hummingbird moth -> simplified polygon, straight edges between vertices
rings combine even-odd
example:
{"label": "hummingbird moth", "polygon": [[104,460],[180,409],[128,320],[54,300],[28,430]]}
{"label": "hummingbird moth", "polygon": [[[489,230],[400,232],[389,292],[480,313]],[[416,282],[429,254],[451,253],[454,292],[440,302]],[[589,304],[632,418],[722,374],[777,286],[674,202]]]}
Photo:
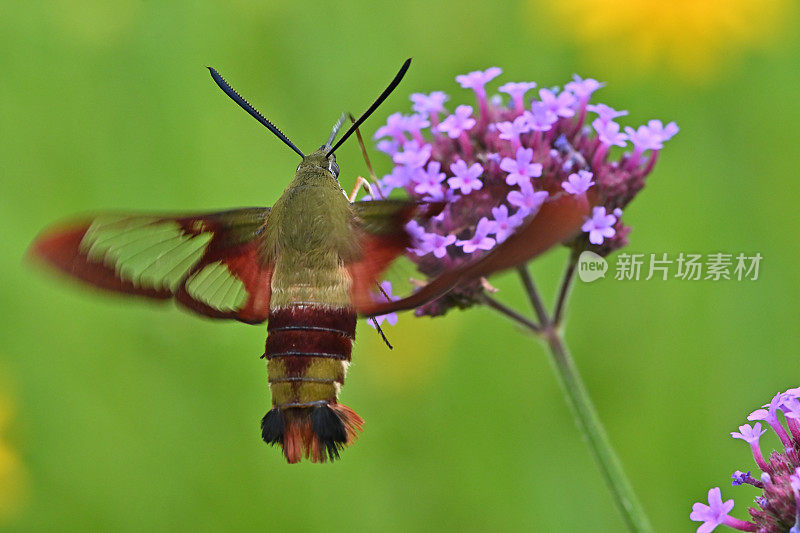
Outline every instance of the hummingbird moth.
{"label": "hummingbird moth", "polygon": [[372,316],[417,306],[443,294],[458,283],[513,266],[570,237],[579,228],[588,209],[586,202],[567,195],[546,203],[530,222],[483,258],[443,274],[404,299],[376,303],[373,293],[382,272],[412,244],[406,225],[412,219],[436,216],[442,205],[389,199],[353,202],[338,183],[339,169],[334,152],[397,87],[410,65],[409,58],[383,92],[334,145],[342,120],[338,121],[326,143],[306,156],[276,127],[243,98],[213,68],[209,68],[214,81],[230,97],[302,158],[292,181],[272,207],[252,207],[219,212],[177,216],[107,213],[58,225],[42,233],[32,244],[31,254],[60,271],[89,284],[110,291],[162,300],[173,299],[196,314],[254,324],[268,322],[265,352],[272,406],[260,423],[264,442],[281,446],[287,462],[294,463],[306,458],[318,463],[338,458],[340,449],[354,441],[364,422],[353,410],[337,401],[349,365],[358,314]]}

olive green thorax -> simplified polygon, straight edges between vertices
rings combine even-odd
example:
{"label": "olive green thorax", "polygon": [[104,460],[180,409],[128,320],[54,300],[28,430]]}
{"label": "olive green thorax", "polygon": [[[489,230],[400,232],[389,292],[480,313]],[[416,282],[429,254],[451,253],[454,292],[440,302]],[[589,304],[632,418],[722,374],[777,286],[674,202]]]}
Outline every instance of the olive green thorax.
{"label": "olive green thorax", "polygon": [[329,306],[349,306],[351,280],[344,266],[356,257],[359,248],[353,234],[354,212],[337,179],[338,169],[334,156],[326,157],[326,146],[303,158],[292,181],[272,208],[267,219],[262,256],[265,262],[274,264],[271,307],[276,308],[299,302],[314,302]]}

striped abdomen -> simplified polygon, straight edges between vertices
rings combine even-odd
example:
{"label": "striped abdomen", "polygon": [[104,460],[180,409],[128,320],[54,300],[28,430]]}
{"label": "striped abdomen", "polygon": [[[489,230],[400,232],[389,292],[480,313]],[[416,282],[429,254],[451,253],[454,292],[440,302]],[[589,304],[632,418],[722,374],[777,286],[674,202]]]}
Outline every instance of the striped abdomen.
{"label": "striped abdomen", "polygon": [[339,449],[353,441],[363,422],[353,411],[337,402],[339,390],[343,384],[349,363],[356,324],[356,313],[351,307],[327,307],[316,304],[295,303],[271,310],[268,325],[268,334],[264,356],[268,361],[268,374],[273,407],[262,420],[262,437],[270,444],[280,444],[288,461],[292,463],[306,457],[315,462],[338,458]]}

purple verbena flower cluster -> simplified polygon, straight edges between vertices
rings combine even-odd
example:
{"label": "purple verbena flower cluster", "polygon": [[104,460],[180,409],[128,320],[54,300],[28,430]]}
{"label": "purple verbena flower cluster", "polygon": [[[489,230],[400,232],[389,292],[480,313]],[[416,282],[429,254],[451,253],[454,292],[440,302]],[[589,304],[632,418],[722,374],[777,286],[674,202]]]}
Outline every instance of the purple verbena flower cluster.
{"label": "purple verbena flower cluster", "polygon": [[[752,521],[744,521],[728,516],[734,505],[732,499],[722,503],[720,490],[717,486],[708,492],[709,504],[695,503],[690,516],[691,520],[703,522],[697,529],[698,533],[708,533],[719,525],[725,525],[737,530],[764,533],[800,533],[800,400],[800,386],[775,395],[770,402],[748,415],[748,420],[757,422],[740,426],[739,431],[730,433],[733,438],[743,440],[749,444],[756,464],[762,472],[758,477],[752,476],[750,471],[744,472],[737,470],[732,476],[732,485],[750,484],[764,491],[755,500],[756,505],[748,509]],[[784,451],[773,451],[767,461],[761,452],[759,440],[768,430],[762,427],[762,421],[777,434]]]}
{"label": "purple verbena flower cluster", "polygon": [[[535,82],[507,83],[497,89],[509,97],[487,95],[486,85],[503,72],[497,66],[455,77],[461,87],[474,91],[478,106],[458,105],[451,114],[444,106],[450,97],[440,91],[411,95],[413,114],[394,113],[375,135],[379,149],[391,156],[395,166],[391,172],[380,180],[373,197],[384,198],[395,189],[403,189],[413,200],[446,202],[442,213],[421,225],[413,221],[408,228],[415,240],[410,255],[421,273],[431,277],[486,253],[535,215],[544,202],[564,194],[588,194],[596,207],[581,229],[585,232],[573,245],[606,254],[627,244],[628,228],[621,223],[621,211],[644,186],[645,179],[652,169],[663,143],[678,132],[677,125],[654,120],[638,128],[622,127],[614,120],[627,114],[603,104],[590,104],[591,95],[604,84],[577,76],[563,88],[540,88],[537,98],[525,99],[536,86]],[[439,315],[454,306],[467,307],[482,289],[479,279],[415,311],[419,315]],[[626,147],[630,143],[633,149],[610,158],[611,147]]]}

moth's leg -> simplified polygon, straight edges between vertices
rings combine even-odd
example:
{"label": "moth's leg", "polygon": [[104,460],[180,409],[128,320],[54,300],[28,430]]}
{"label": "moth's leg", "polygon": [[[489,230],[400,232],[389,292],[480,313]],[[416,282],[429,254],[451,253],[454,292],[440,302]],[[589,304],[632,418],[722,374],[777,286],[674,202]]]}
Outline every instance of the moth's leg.
{"label": "moth's leg", "polygon": [[371,321],[377,331],[380,335],[383,341],[390,350],[393,350],[393,346],[390,343],[376,319],[374,317],[369,319],[371,320]]}
{"label": "moth's leg", "polygon": [[[371,317],[370,319],[375,328],[380,335],[383,341],[390,350],[393,350],[393,347],[384,333],[378,322],[375,317]],[[392,300],[380,284],[377,284],[377,287],[383,296],[385,297],[387,302]]]}
{"label": "moth's leg", "polygon": [[[363,186],[373,198],[374,196],[374,190],[372,186],[368,180],[358,175],[355,185],[348,198],[351,203],[355,201],[358,193]],[[374,188],[377,189],[377,187]]]}

